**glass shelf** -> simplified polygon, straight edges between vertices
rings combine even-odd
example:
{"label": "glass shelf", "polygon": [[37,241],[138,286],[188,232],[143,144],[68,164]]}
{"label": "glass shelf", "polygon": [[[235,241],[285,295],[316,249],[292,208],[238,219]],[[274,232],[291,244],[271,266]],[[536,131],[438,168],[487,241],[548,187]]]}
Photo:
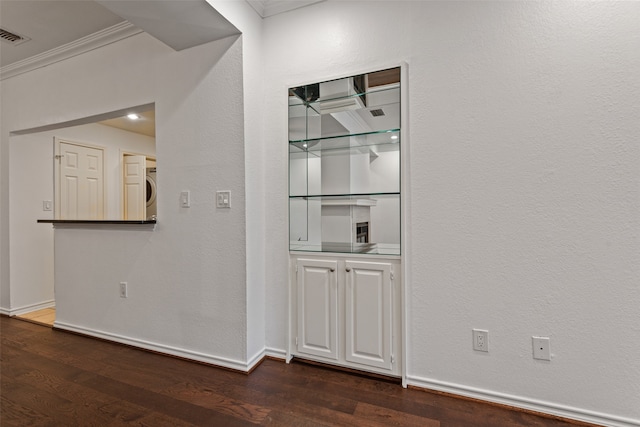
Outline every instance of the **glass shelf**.
{"label": "glass shelf", "polygon": [[400,255],[401,216],[400,173],[401,132],[400,127],[400,68],[396,68],[291,88],[289,92],[289,201],[290,251],[391,255]]}
{"label": "glass shelf", "polygon": [[[293,195],[289,196],[291,200],[296,198],[303,199],[324,199],[322,203],[327,205],[332,204],[355,204],[354,201],[361,200],[370,199],[378,197],[395,196],[400,195],[400,192],[379,192],[375,193],[359,193],[337,194],[324,194],[302,195]],[[346,201],[342,199],[352,199],[352,201]],[[364,206],[367,202],[362,202]],[[375,205],[375,201],[374,199],[373,205]]]}
{"label": "glass shelf", "polygon": [[400,242],[400,193],[386,193],[384,194],[358,194],[334,196],[306,196],[290,197],[290,250],[336,252],[399,254]]}
{"label": "glass shelf", "polygon": [[343,96],[320,98],[312,102],[304,102],[295,95],[290,95],[289,104],[289,141],[298,141],[376,132],[400,128],[400,89],[398,84],[363,93],[350,94]]}
{"label": "glass shelf", "polygon": [[320,138],[299,140],[289,141],[289,153],[311,152],[346,149],[351,149],[363,147],[384,146],[390,144],[396,148],[386,148],[385,151],[392,149],[399,150],[400,134],[400,129],[389,129],[358,134],[354,134],[341,136],[332,136]]}
{"label": "glass shelf", "polygon": [[[376,140],[371,134],[361,138],[363,145],[358,145],[352,138],[339,138],[328,140],[324,140],[314,147],[315,151],[302,150],[296,146],[290,147],[289,162],[289,196],[327,195],[389,193],[398,193],[400,189],[400,144],[396,143],[375,144]],[[395,134],[379,134],[388,141]],[[324,149],[317,145],[323,145]]]}
{"label": "glass shelf", "polygon": [[291,242],[290,251],[307,252],[326,252],[339,253],[358,254],[399,256],[401,253],[399,244],[350,244],[335,242],[324,242],[315,245],[309,244],[304,244],[304,242]]}

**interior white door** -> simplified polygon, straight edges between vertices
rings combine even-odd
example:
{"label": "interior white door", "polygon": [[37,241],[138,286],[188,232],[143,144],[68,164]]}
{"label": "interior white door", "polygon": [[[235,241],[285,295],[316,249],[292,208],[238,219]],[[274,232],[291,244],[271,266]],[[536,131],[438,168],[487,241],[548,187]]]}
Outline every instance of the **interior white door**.
{"label": "interior white door", "polygon": [[101,148],[91,147],[67,141],[55,139],[56,160],[54,163],[56,187],[55,197],[56,219],[83,219],[98,220],[104,218],[104,168],[103,161],[104,153]]}
{"label": "interior white door", "polygon": [[146,220],[146,157],[139,155],[123,155],[123,211],[125,220]]}
{"label": "interior white door", "polygon": [[298,334],[297,351],[302,354],[306,354],[336,360],[338,355],[337,265],[337,261],[323,260],[297,259],[297,300]]}
{"label": "interior white door", "polygon": [[391,354],[392,342],[392,304],[391,263],[346,261],[347,279],[345,301],[345,318],[346,361],[390,370],[392,366]]}

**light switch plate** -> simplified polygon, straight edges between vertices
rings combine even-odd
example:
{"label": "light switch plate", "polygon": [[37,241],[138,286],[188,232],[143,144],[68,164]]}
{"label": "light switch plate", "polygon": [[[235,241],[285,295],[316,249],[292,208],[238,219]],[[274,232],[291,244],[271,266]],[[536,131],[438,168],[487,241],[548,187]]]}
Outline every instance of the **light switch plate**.
{"label": "light switch plate", "polygon": [[230,208],[230,192],[229,190],[226,190],[222,191],[217,191],[216,194],[216,206],[219,208]]}
{"label": "light switch plate", "polygon": [[182,191],[180,194],[180,206],[183,208],[189,208],[190,206],[190,191]]}
{"label": "light switch plate", "polygon": [[52,211],[52,201],[50,200],[44,200],[43,203],[43,211]]}

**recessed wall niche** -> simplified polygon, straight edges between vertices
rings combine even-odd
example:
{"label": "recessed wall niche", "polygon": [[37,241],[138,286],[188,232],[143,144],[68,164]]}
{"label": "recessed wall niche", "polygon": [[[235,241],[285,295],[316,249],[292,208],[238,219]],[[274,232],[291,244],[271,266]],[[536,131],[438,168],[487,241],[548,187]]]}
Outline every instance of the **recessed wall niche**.
{"label": "recessed wall niche", "polygon": [[290,218],[290,250],[294,251],[400,255],[400,210],[401,202],[400,185],[401,115],[400,67],[290,88],[289,93],[289,196]]}

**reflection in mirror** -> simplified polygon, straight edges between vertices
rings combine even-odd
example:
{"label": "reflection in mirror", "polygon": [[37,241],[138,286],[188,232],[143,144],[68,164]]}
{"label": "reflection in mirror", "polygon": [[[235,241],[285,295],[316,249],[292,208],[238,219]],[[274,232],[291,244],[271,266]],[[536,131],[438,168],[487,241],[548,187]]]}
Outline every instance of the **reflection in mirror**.
{"label": "reflection in mirror", "polygon": [[289,93],[289,145],[290,233],[290,250],[400,254],[400,67],[366,74],[290,88]]}

